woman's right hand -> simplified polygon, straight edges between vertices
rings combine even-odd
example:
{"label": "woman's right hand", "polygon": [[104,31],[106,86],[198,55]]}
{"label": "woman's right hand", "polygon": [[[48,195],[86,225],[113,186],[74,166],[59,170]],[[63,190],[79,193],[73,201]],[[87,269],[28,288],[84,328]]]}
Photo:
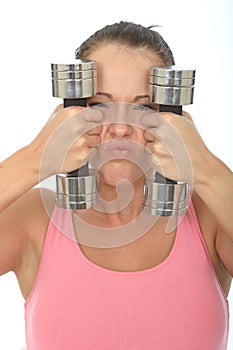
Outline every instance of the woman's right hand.
{"label": "woman's right hand", "polygon": [[60,104],[55,110],[41,131],[29,146],[30,149],[39,156],[40,162],[40,178],[41,180],[57,173],[65,173],[79,168],[86,163],[95,150],[95,148],[100,142],[100,137],[99,135],[102,129],[101,123],[102,117],[101,111],[94,109],[74,106],[65,108]]}

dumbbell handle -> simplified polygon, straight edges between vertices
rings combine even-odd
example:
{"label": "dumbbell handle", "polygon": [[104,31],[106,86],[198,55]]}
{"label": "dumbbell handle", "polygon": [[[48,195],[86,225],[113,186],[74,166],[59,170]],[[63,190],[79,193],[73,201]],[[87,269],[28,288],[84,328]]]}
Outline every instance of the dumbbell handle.
{"label": "dumbbell handle", "polygon": [[[162,112],[169,112],[174,113],[180,115],[182,115],[182,106],[177,105],[160,105],[159,107],[159,111]],[[166,178],[162,175],[161,174],[156,172],[155,175],[155,181],[159,183],[176,184],[177,182],[173,180]]]}
{"label": "dumbbell handle", "polygon": [[159,111],[162,112],[170,112],[175,114],[182,115],[182,106],[176,105],[160,105],[159,107]]}
{"label": "dumbbell handle", "polygon": [[66,99],[66,97],[63,101],[64,105],[64,107],[77,106],[86,107],[86,98],[80,98]]}
{"label": "dumbbell handle", "polygon": [[[77,106],[86,107],[86,98],[75,98],[73,99],[64,99],[63,102],[65,108],[68,107],[73,106]],[[68,173],[68,176],[88,176],[89,172],[88,171],[88,163],[78,169],[75,170]]]}

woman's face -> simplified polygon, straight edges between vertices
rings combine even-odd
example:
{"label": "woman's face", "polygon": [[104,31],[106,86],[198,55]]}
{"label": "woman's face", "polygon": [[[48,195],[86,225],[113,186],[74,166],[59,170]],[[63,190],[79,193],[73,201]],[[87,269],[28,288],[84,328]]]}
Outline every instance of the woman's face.
{"label": "woman's face", "polygon": [[[151,66],[156,65],[162,65],[161,59],[155,57],[139,50],[130,50],[126,48],[122,48],[116,45],[109,44],[91,53],[88,58],[96,62],[98,78],[98,87],[96,95],[88,100],[89,106],[101,103],[94,108],[101,108],[101,104],[109,104],[110,108],[103,108],[107,115],[108,110],[114,111],[116,119],[111,118],[111,122],[104,124],[101,134],[101,142],[108,141],[116,141],[116,147],[112,146],[105,148],[105,152],[110,152],[112,156],[111,160],[106,163],[102,166],[100,171],[102,180],[110,185],[115,186],[119,180],[124,179],[134,182],[143,175],[142,171],[138,165],[134,162],[127,160],[126,154],[127,150],[119,146],[119,142],[124,141],[129,142],[130,146],[136,143],[140,145],[139,151],[145,147],[144,129],[134,125],[134,123],[129,123],[129,118],[126,111],[129,104],[148,105],[155,109],[157,107],[150,102],[149,91],[149,74]],[[140,106],[137,113],[139,115]]]}

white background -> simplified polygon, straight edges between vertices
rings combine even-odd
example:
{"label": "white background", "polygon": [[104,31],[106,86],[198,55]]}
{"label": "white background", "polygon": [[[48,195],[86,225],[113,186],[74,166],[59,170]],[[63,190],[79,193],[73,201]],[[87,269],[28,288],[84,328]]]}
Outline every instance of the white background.
{"label": "white background", "polygon": [[[145,25],[158,24],[164,26],[159,30],[173,50],[177,64],[194,66],[197,70],[194,105],[187,108],[192,115],[201,134],[210,150],[223,160],[233,170],[232,142],[233,98],[231,82],[233,81],[232,65],[233,59],[233,2],[229,0],[192,0],[172,0],[116,1],[112,2],[98,1],[81,1],[75,0],[38,2],[26,0],[8,0],[0,3],[0,30],[1,40],[0,67],[1,71],[0,90],[1,105],[0,110],[0,160],[4,159],[18,149],[31,141],[46,121],[56,105],[62,101],[51,97],[50,63],[60,63],[64,59],[73,61],[75,48],[96,30],[107,24],[122,20],[132,21]],[[0,278],[0,350],[18,350],[25,344],[24,333],[24,316],[23,301],[13,275],[9,274]],[[233,350],[232,321],[228,349]],[[233,291],[229,298],[231,314],[233,312]],[[218,210],[224,210],[224,205]]]}

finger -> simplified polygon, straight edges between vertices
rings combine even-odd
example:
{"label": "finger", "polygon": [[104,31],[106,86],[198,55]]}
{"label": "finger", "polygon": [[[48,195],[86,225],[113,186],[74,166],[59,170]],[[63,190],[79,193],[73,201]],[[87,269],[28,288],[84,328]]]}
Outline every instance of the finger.
{"label": "finger", "polygon": [[59,106],[58,104],[54,110],[51,115],[55,114],[57,112],[62,109],[63,109],[63,104],[59,104]]}
{"label": "finger", "polygon": [[161,141],[169,142],[180,137],[176,129],[176,125],[179,125],[183,118],[181,116],[171,113],[163,112],[161,113],[161,117],[160,124],[155,128],[151,128],[147,131],[154,135],[155,139],[157,139]]}
{"label": "finger", "polygon": [[193,120],[191,116],[188,112],[184,111],[182,111],[182,116],[169,112],[161,112],[161,115],[168,123],[176,125],[175,124],[175,123],[180,122],[180,118],[182,117],[186,119],[184,120],[191,122],[193,124],[194,124]]}
{"label": "finger", "polygon": [[155,141],[155,135],[154,137],[155,131],[155,130],[148,130],[144,132],[144,137],[146,141],[151,142]]}
{"label": "finger", "polygon": [[88,108],[82,107],[81,106],[77,113],[77,107],[75,111],[72,107],[68,107],[62,110],[57,120],[57,124],[60,125],[61,130],[70,130],[70,137],[74,136],[75,137],[82,137],[85,133],[93,134],[100,133],[102,129],[100,122],[101,120],[101,114],[95,113],[88,111]]}
{"label": "finger", "polygon": [[147,113],[142,117],[142,124],[143,128],[148,129],[155,128],[159,126],[160,126],[161,122],[162,122],[162,118],[161,114],[156,111],[151,111],[153,112]]}
{"label": "finger", "polygon": [[101,141],[99,136],[95,135],[91,136],[90,136],[86,138],[88,147],[91,148],[95,147],[99,144],[100,144]]}
{"label": "finger", "polygon": [[182,112],[182,116],[183,116],[194,124],[194,122],[191,116],[188,112],[184,111]]}
{"label": "finger", "polygon": [[89,150],[85,158],[85,161],[88,162],[94,160],[97,155],[97,149],[95,148],[89,148]]}
{"label": "finger", "polygon": [[181,117],[182,116],[171,112],[162,112],[160,113],[162,118],[164,119],[162,120],[165,120],[169,122],[170,121],[179,120]]}
{"label": "finger", "polygon": [[64,108],[62,104],[57,105],[56,107],[50,115],[49,120],[53,120],[56,115]]}
{"label": "finger", "polygon": [[161,145],[156,143],[154,142],[148,142],[146,145],[147,150],[148,150],[152,153],[161,153],[160,148],[159,150],[159,145],[161,146]]}
{"label": "finger", "polygon": [[145,148],[151,152],[149,153],[153,153],[154,151],[154,146],[152,142],[148,142],[145,147],[147,147]]}
{"label": "finger", "polygon": [[62,105],[61,104],[57,111],[57,115],[58,115],[60,120],[67,120],[69,119],[74,121],[75,122],[77,121],[75,120],[83,121],[81,120],[87,121],[91,121],[95,122],[95,118],[94,114],[91,114],[88,108],[80,106],[73,106],[65,107]]}
{"label": "finger", "polygon": [[85,108],[85,109],[82,113],[82,117],[84,121],[91,122],[100,123],[102,120],[103,116],[101,111],[92,109],[93,108]]}
{"label": "finger", "polygon": [[157,140],[153,142],[149,142],[146,144],[146,148],[152,153],[162,156],[166,156],[171,153],[170,152],[170,151],[167,144],[161,142]]}
{"label": "finger", "polygon": [[100,125],[98,126],[97,126],[88,131],[87,134],[91,136],[92,135],[99,135],[100,134],[102,130],[102,126]]}
{"label": "finger", "polygon": [[77,115],[78,112],[79,114],[82,109],[83,111],[83,107],[81,107],[73,106],[64,108],[64,106],[62,105],[58,105],[55,109],[53,113],[50,117],[50,120],[52,120],[56,119],[58,123],[59,123],[68,119],[72,118],[72,117]]}

